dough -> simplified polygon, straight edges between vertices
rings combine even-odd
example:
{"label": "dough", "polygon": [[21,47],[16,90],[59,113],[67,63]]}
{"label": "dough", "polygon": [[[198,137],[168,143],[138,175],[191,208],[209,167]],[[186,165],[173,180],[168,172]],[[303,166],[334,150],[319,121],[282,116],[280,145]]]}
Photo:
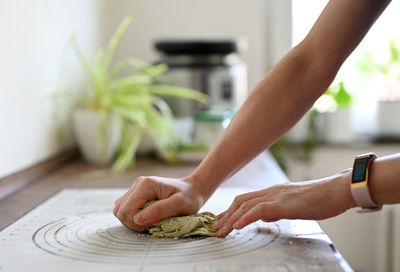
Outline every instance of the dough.
{"label": "dough", "polygon": [[[152,237],[163,238],[172,238],[176,239],[189,237],[192,236],[216,236],[216,231],[210,228],[217,220],[215,215],[209,212],[205,212],[193,215],[181,216],[167,218],[156,223],[149,227],[148,230]],[[151,205],[158,200],[153,200],[147,202],[144,207],[145,208]]]}

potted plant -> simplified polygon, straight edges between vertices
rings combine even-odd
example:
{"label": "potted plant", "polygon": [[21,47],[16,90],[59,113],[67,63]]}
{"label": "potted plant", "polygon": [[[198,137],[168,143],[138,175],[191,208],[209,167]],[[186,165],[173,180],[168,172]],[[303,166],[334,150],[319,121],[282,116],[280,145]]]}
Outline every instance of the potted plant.
{"label": "potted plant", "polygon": [[380,90],[380,97],[377,103],[377,112],[376,116],[377,124],[377,133],[379,138],[400,138],[400,124],[393,122],[393,116],[400,116],[400,48],[398,40],[392,39],[389,45],[389,58],[385,61],[376,61],[370,52],[365,52],[359,64],[359,68],[361,72],[371,75],[368,79],[373,78],[378,81],[380,86],[382,86],[382,90]]}
{"label": "potted plant", "polygon": [[319,113],[322,118],[322,122],[323,131],[320,133],[323,140],[333,143],[347,143],[351,142],[353,137],[351,121],[351,106],[353,101],[352,97],[346,88],[344,82],[340,82],[336,85],[332,86],[318,99],[314,105],[314,109]]}
{"label": "potted plant", "polygon": [[73,114],[75,134],[81,151],[87,160],[97,163],[107,163],[114,160],[113,171],[120,172],[124,170],[134,162],[135,154],[142,137],[151,137],[155,144],[157,150],[163,159],[170,161],[175,159],[179,141],[173,130],[173,116],[169,107],[162,97],[167,96],[172,96],[196,100],[205,103],[206,95],[200,92],[186,88],[165,84],[163,75],[168,67],[164,64],[152,65],[143,61],[132,58],[127,58],[114,63],[113,60],[114,54],[122,38],[132,21],[132,17],[126,17],[119,26],[110,40],[105,51],[98,51],[94,63],[90,63],[84,55],[73,37],[72,45],[77,57],[88,75],[88,80],[85,88],[78,94],[74,96],[76,106]]}

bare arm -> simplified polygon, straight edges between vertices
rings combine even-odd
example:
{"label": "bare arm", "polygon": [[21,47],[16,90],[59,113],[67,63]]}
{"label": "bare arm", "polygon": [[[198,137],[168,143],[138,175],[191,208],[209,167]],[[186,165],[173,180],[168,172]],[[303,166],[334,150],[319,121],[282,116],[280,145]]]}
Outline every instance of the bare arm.
{"label": "bare arm", "polygon": [[389,156],[382,157],[376,159],[372,165],[369,188],[371,192],[371,196],[376,203],[381,204],[391,204],[400,203],[400,153]]}
{"label": "bare arm", "polygon": [[[193,173],[181,179],[170,179],[158,177],[140,177],[133,184],[129,191],[116,201],[114,213],[126,227],[143,231],[144,227],[167,217],[192,213],[196,212],[212,194],[223,181],[237,171],[259,153],[268,147],[297,122],[327,88],[335,76],[340,66],[361,40],[374,22],[390,1],[384,0],[331,0],[305,39],[293,49],[260,81],[236,115],[218,143]],[[146,201],[157,198],[162,200],[142,211],[142,207]]]}
{"label": "bare arm", "polygon": [[[351,193],[351,181],[352,169],[347,169],[336,175],[317,180],[276,185],[266,189],[237,196],[228,210],[219,216],[220,219],[214,227],[219,230],[217,234],[220,237],[224,237],[234,229],[240,229],[247,225],[260,219],[267,222],[276,221],[280,219],[309,219],[320,220],[338,215],[349,209],[357,206],[355,201]],[[372,165],[369,183],[369,187],[372,199],[379,204],[391,204],[400,203],[400,152],[394,155],[377,158]]]}
{"label": "bare arm", "polygon": [[301,43],[290,51],[257,85],[235,117],[219,142],[191,176],[197,182],[203,185],[209,195],[227,178],[247,163],[260,152],[270,146],[299,120],[315,101],[329,86],[343,62],[365,35],[371,26],[390,1],[374,0],[331,0],[328,4],[307,36]]}

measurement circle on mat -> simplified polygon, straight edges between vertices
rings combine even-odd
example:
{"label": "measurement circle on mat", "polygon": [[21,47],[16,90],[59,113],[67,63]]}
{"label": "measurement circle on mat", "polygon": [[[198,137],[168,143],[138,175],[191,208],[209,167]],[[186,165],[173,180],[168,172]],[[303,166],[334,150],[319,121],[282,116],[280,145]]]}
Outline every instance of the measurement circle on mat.
{"label": "measurement circle on mat", "polygon": [[139,234],[126,228],[109,212],[98,212],[83,215],[60,219],[49,223],[38,229],[33,235],[32,240],[37,247],[51,254],[72,259],[95,262],[128,264],[149,263],[157,264],[198,262],[234,256],[247,253],[270,244],[280,235],[279,226],[275,224],[269,224],[265,227],[261,227],[255,223],[239,231],[234,231],[224,239],[215,237],[201,238],[189,238],[178,240],[166,238],[152,238],[148,235]]}

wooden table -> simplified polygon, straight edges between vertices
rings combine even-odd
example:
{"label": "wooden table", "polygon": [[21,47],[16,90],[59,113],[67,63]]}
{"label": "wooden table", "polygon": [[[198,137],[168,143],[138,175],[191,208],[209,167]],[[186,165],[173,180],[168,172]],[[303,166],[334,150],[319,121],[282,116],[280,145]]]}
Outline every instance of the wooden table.
{"label": "wooden table", "polygon": [[[0,201],[0,230],[4,228],[59,191],[65,188],[128,188],[135,179],[139,176],[153,175],[171,177],[182,177],[190,173],[196,166],[199,162],[187,162],[178,164],[172,166],[157,160],[150,158],[140,158],[135,168],[120,175],[89,178],[87,174],[100,168],[86,163],[80,159],[74,160],[43,176],[38,180]],[[226,187],[245,187],[251,190],[256,190],[287,181],[286,177],[269,153],[263,153],[245,167],[222,185]],[[295,237],[300,238],[302,237],[316,239],[329,244],[332,249],[330,260],[333,258],[337,260],[334,271],[351,271],[351,269],[343,258],[334,248],[327,235],[323,233],[316,222],[312,221],[296,221],[297,226],[304,225],[304,232]],[[285,223],[290,233],[291,222]],[[325,267],[329,272],[329,267]]]}

